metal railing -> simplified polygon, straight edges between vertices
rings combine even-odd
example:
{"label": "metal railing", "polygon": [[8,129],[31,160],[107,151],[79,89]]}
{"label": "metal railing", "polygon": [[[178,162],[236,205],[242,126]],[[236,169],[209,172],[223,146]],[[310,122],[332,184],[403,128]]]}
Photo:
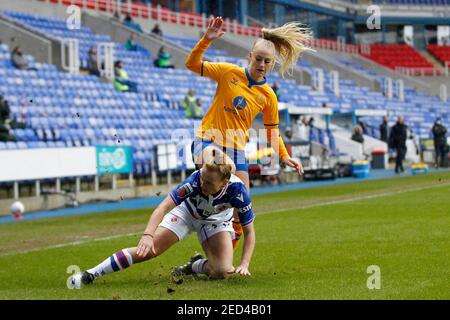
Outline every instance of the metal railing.
{"label": "metal railing", "polygon": [[347,44],[330,39],[313,39],[311,45],[314,48],[329,50],[348,53],[353,54],[359,54],[360,50],[359,45]]}
{"label": "metal railing", "polygon": [[433,67],[400,67],[398,66],[394,68],[396,72],[409,76],[437,76],[441,75],[441,71],[437,68]]}

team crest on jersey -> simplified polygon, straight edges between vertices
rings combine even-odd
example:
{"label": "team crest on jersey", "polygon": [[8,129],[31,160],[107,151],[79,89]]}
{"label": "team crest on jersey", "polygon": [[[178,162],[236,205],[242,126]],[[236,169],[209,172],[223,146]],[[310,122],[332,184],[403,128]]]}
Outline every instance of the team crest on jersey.
{"label": "team crest on jersey", "polygon": [[245,108],[247,103],[245,98],[241,96],[238,96],[234,98],[233,103],[234,107],[239,110],[241,110]]}
{"label": "team crest on jersey", "polygon": [[178,223],[178,218],[176,216],[172,216],[170,220],[171,222],[171,223],[175,224]]}
{"label": "team crest on jersey", "polygon": [[193,192],[193,188],[190,183],[187,183],[185,184],[179,188],[177,192],[177,196],[181,198],[184,198],[188,196]]}

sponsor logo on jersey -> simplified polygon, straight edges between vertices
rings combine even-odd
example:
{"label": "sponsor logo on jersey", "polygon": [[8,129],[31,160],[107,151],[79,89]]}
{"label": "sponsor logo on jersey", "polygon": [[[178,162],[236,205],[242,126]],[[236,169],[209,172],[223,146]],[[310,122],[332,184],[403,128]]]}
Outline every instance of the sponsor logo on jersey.
{"label": "sponsor logo on jersey", "polygon": [[187,197],[189,195],[193,192],[193,188],[190,183],[186,183],[178,189],[177,194],[178,197],[183,198]]}
{"label": "sponsor logo on jersey", "polygon": [[245,98],[241,96],[236,96],[233,101],[233,105],[236,109],[241,110],[245,108],[247,103]]}
{"label": "sponsor logo on jersey", "polygon": [[252,205],[250,204],[244,207],[239,209],[238,211],[241,213],[245,213],[251,210],[252,209]]}
{"label": "sponsor logo on jersey", "polygon": [[227,112],[237,115],[238,114],[237,111],[226,106],[224,106],[224,110]]}
{"label": "sponsor logo on jersey", "polygon": [[242,193],[240,193],[236,198],[242,202],[244,202],[244,198]]}

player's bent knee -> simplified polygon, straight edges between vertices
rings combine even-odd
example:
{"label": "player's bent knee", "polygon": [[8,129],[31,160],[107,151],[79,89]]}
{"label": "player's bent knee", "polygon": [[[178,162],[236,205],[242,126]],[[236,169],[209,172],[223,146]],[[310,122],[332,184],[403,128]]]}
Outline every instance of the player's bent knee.
{"label": "player's bent knee", "polygon": [[213,267],[209,276],[212,278],[217,279],[223,279],[233,273],[234,269],[233,267],[229,267],[219,266],[221,267],[214,268]]}

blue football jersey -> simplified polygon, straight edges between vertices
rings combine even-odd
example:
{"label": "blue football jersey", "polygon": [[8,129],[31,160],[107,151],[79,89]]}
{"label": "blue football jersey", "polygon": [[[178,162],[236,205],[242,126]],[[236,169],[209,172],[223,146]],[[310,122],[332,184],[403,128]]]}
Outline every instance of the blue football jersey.
{"label": "blue football jersey", "polygon": [[254,220],[254,215],[249,195],[243,182],[236,176],[232,174],[228,184],[217,193],[213,195],[206,196],[201,192],[200,183],[201,169],[194,172],[174,190],[168,193],[176,205],[181,205],[187,209],[194,218],[201,219],[207,221],[231,220],[233,216],[233,208],[237,208],[241,225],[245,226]]}

